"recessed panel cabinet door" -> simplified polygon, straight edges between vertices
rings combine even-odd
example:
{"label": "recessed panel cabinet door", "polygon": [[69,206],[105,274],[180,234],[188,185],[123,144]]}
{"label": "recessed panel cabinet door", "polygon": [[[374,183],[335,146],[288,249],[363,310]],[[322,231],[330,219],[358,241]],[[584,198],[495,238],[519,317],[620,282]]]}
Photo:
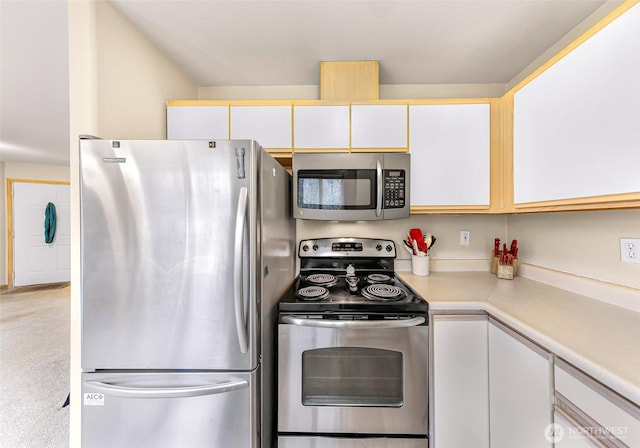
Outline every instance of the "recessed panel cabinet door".
{"label": "recessed panel cabinet door", "polygon": [[409,105],[409,144],[412,160],[411,193],[411,206],[450,206],[465,205],[486,206],[490,205],[490,104],[449,104],[445,105]]}

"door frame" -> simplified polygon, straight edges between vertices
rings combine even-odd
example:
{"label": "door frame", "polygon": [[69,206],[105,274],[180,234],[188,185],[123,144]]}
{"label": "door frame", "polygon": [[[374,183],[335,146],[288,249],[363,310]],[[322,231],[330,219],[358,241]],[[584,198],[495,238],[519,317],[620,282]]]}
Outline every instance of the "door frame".
{"label": "door frame", "polygon": [[8,288],[14,288],[14,252],[13,229],[13,195],[14,183],[31,183],[40,184],[63,185],[70,185],[70,181],[62,181],[40,180],[16,178],[6,178],[6,201],[7,207],[6,211],[7,215],[7,269],[7,280]]}

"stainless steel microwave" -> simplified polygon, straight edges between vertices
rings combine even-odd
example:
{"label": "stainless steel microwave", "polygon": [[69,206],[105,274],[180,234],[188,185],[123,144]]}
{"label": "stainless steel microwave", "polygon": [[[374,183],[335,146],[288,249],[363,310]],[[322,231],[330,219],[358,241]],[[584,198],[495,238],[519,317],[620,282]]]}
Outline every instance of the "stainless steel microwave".
{"label": "stainless steel microwave", "polygon": [[404,153],[298,153],[293,155],[293,216],[299,219],[348,221],[393,219],[408,218],[410,213],[410,154]]}

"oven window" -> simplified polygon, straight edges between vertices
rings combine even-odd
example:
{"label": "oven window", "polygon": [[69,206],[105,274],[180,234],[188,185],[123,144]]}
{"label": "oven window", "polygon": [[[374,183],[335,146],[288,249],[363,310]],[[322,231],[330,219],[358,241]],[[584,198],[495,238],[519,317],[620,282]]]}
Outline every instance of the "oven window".
{"label": "oven window", "polygon": [[298,207],[313,209],[368,209],[375,208],[375,170],[339,170],[323,171],[302,170],[298,172]]}
{"label": "oven window", "polygon": [[302,403],[306,406],[341,406],[400,407],[403,403],[403,356],[401,352],[379,349],[352,347],[336,347],[305,351],[302,356]]}

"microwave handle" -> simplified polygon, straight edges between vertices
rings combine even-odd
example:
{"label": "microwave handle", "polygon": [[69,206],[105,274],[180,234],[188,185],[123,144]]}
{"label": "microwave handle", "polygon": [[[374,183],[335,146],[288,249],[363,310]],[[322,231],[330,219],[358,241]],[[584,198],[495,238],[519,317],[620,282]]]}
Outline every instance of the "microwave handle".
{"label": "microwave handle", "polygon": [[377,190],[376,217],[380,217],[382,212],[383,196],[383,179],[382,164],[380,160],[376,160],[376,168]]}
{"label": "microwave handle", "polygon": [[286,315],[281,318],[284,323],[293,325],[322,328],[343,329],[355,328],[359,329],[382,328],[404,328],[422,325],[426,321],[424,317],[420,316],[404,319],[382,320],[365,321],[317,319],[300,317],[295,317],[290,315]]}

